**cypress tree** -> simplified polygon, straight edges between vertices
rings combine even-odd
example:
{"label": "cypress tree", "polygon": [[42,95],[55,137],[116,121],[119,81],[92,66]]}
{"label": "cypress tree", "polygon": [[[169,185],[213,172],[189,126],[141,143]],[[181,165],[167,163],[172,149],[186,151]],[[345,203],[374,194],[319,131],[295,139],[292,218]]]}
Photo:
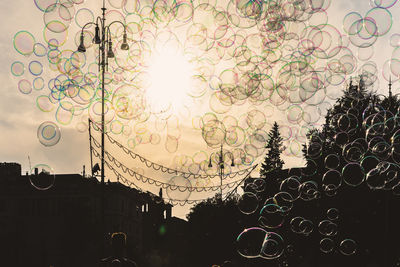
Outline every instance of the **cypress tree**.
{"label": "cypress tree", "polygon": [[267,154],[261,167],[260,174],[261,177],[265,177],[268,172],[277,170],[281,170],[284,163],[284,162],[280,157],[281,152],[284,150],[282,146],[282,143],[283,139],[280,134],[278,125],[275,121],[273,125],[273,126],[269,133],[268,134],[269,139],[267,145],[266,144]]}

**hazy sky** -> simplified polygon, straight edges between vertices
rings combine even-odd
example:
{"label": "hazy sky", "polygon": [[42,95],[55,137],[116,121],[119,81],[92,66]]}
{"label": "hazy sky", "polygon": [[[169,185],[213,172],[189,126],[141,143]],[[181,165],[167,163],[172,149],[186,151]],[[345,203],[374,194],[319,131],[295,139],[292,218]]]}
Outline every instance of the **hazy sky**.
{"label": "hazy sky", "polygon": [[[18,91],[17,86],[19,78],[11,75],[10,69],[11,63],[17,60],[29,63],[30,59],[18,54],[13,47],[13,38],[16,32],[26,29],[43,42],[42,38],[43,24],[43,13],[35,5],[34,0],[16,0],[14,1],[0,1],[0,16],[2,20],[0,26],[0,47],[3,51],[0,55],[0,80],[2,85],[0,103],[0,162],[17,162],[21,164],[24,172],[29,170],[28,156],[30,157],[32,165],[39,164],[49,164],[56,173],[80,173],[84,164],[89,170],[89,155],[88,132],[78,132],[74,124],[66,126],[60,126],[62,135],[58,144],[50,147],[43,146],[37,139],[37,128],[43,121],[54,121],[54,112],[44,113],[37,108],[35,103],[38,92],[34,91],[30,94],[25,95]],[[374,46],[374,54],[371,60],[377,63],[380,81],[379,92],[387,94],[387,82],[382,79],[382,68],[384,61],[390,58],[393,48],[389,44],[390,36],[400,32],[400,27],[397,22],[400,16],[400,6],[397,4],[388,9],[392,15],[393,25],[390,31],[376,42]],[[330,6],[327,11],[329,22],[343,32],[342,27],[343,18],[350,12],[356,11],[363,15],[370,9],[369,1],[363,0],[332,0]],[[173,155],[163,150],[155,150],[147,146],[138,148],[138,152],[143,153],[149,159],[169,166]],[[187,130],[187,137],[183,137],[183,147],[193,146],[192,151],[197,149],[196,142],[190,138],[194,136]],[[99,14],[99,5],[95,8],[98,1],[88,0],[80,6],[94,7],[93,14]],[[68,36],[74,36],[79,29],[75,27],[70,27]],[[286,162],[293,162],[291,166],[295,165],[302,161],[286,159]],[[45,66],[43,78],[50,72]],[[177,215],[182,215],[185,211],[180,209]],[[353,46],[354,54],[357,55],[357,49]],[[398,87],[395,82],[394,87],[396,93]],[[377,2],[388,3],[392,1],[375,1]],[[24,77],[29,70],[25,69]]]}

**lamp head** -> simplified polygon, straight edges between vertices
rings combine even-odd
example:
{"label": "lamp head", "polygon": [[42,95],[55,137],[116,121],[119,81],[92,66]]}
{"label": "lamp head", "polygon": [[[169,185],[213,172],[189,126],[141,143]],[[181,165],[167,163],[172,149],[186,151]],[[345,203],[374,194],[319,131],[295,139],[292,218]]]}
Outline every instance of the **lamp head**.
{"label": "lamp head", "polygon": [[127,35],[125,30],[123,36],[123,41],[121,45],[121,50],[129,50],[129,46],[127,42]]}
{"label": "lamp head", "polygon": [[96,24],[95,31],[95,35],[93,41],[95,44],[99,44],[101,43],[100,34],[100,30],[98,24]]}
{"label": "lamp head", "polygon": [[84,45],[84,37],[83,32],[81,32],[80,41],[80,45],[79,45],[77,50],[79,51],[77,52],[82,52],[82,53],[86,52],[86,49]]}
{"label": "lamp head", "polygon": [[113,58],[115,57],[112,47],[112,43],[110,39],[109,44],[109,46],[107,52],[107,57],[109,58]]}
{"label": "lamp head", "polygon": [[210,155],[209,161],[208,168],[212,168],[211,157]]}
{"label": "lamp head", "polygon": [[114,58],[115,56],[113,51],[112,50],[108,50],[107,53],[107,57],[110,58]]}

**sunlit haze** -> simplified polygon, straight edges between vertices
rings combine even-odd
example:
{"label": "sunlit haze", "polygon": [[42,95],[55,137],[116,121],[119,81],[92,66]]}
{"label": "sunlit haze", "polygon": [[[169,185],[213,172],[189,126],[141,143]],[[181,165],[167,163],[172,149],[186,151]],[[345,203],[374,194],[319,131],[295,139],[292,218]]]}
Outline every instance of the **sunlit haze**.
{"label": "sunlit haze", "polygon": [[150,85],[146,93],[147,100],[151,107],[152,111],[157,113],[172,109],[177,112],[183,105],[186,97],[191,85],[191,78],[193,75],[193,66],[185,56],[180,48],[169,44],[167,44],[161,47],[157,47],[151,58],[148,71],[150,79]]}

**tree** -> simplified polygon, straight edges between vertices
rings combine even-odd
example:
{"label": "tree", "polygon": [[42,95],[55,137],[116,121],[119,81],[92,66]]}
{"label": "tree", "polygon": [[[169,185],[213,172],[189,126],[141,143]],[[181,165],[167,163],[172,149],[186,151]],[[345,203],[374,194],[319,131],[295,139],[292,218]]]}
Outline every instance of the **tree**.
{"label": "tree", "polygon": [[[311,129],[307,134],[307,144],[303,146],[303,154],[308,166],[302,169],[298,188],[300,193],[298,199],[291,210],[291,214],[299,214],[317,224],[326,219],[325,213],[332,207],[340,211],[341,221],[337,236],[350,236],[356,242],[358,247],[354,255],[337,254],[333,257],[323,253],[316,257],[303,257],[313,251],[320,250],[321,232],[314,232],[307,236],[310,245],[305,245],[304,240],[296,239],[300,235],[287,230],[285,237],[292,242],[297,251],[297,256],[288,261],[298,265],[300,254],[303,262],[317,261],[319,266],[330,266],[351,265],[364,266],[368,263],[377,265],[384,259],[383,266],[392,266],[397,259],[393,255],[398,255],[398,249],[394,248],[399,231],[398,225],[399,221],[395,207],[400,204],[400,199],[396,197],[396,184],[400,184],[399,177],[397,173],[400,169],[400,154],[396,152],[396,141],[399,129],[399,124],[395,122],[398,115],[399,99],[391,94],[391,84],[389,84],[389,96],[385,97],[366,91],[375,78],[361,75],[358,84],[351,81],[343,94],[328,112],[325,118],[325,122],[320,129]],[[371,228],[384,230],[385,234],[368,233]],[[313,190],[306,186],[311,184],[316,185]],[[285,226],[279,230],[284,231]]]}
{"label": "tree", "polygon": [[260,174],[261,177],[265,177],[268,172],[282,169],[284,162],[280,157],[281,152],[284,150],[282,146],[282,143],[283,139],[280,134],[278,125],[275,121],[274,124],[272,128],[268,134],[269,139],[267,144],[266,147],[268,151],[263,163],[261,167]]}
{"label": "tree", "polygon": [[[214,264],[221,265],[225,260],[235,261],[240,260],[240,256],[236,251],[236,238],[244,228],[254,226],[254,224],[246,222],[251,218],[241,213],[237,205],[238,195],[233,195],[221,203],[220,197],[218,194],[213,197],[199,203],[192,207],[190,213],[187,215],[189,232],[188,237],[188,243],[191,244],[186,253],[182,253],[182,257],[185,257],[186,266],[200,267],[203,266],[211,266]],[[199,256],[199,251],[205,256]]]}

